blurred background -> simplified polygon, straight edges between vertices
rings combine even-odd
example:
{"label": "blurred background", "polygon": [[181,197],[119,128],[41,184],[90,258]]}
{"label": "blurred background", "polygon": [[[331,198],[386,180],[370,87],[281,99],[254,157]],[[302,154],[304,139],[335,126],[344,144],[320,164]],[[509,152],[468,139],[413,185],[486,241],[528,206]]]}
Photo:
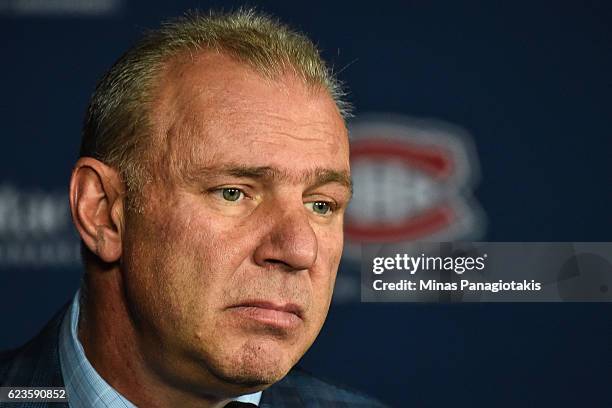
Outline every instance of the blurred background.
{"label": "blurred background", "polygon": [[383,304],[359,303],[359,245],[364,242],[408,242],[418,239],[470,239],[486,241],[611,241],[612,154],[612,6],[609,2],[531,1],[495,2],[451,1],[285,2],[87,0],[0,0],[1,85],[0,208],[0,349],[15,347],[32,337],[78,288],[81,274],[77,240],[68,215],[67,189],[71,168],[77,157],[83,111],[98,78],[142,31],[189,9],[258,7],[311,36],[347,87],[357,115],[351,124],[356,195],[347,218],[347,246],[330,315],[320,337],[301,362],[305,368],[329,380],[360,389],[395,407],[515,406],[597,407],[612,406],[609,388],[612,365],[612,306],[608,303],[504,304]]}

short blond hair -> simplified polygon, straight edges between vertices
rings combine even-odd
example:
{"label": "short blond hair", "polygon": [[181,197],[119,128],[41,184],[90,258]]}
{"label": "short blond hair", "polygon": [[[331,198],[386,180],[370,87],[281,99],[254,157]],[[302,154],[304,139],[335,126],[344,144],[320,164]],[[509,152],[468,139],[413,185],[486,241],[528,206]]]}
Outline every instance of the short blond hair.
{"label": "short blond hair", "polygon": [[188,53],[192,55],[203,50],[213,50],[228,55],[250,66],[268,78],[272,79],[290,70],[307,84],[327,90],[336,103],[340,114],[345,118],[350,115],[350,106],[344,99],[345,93],[341,84],[323,61],[317,48],[310,39],[267,15],[248,9],[241,9],[230,13],[216,13],[202,14],[194,11],[182,17],[162,24],[161,28],[148,32],[114,64],[99,82],[92,97],[85,117],[80,155],[95,158],[119,170],[126,184],[129,197],[140,189],[145,178],[146,141],[150,124],[148,116],[157,79],[166,63],[180,54]]}

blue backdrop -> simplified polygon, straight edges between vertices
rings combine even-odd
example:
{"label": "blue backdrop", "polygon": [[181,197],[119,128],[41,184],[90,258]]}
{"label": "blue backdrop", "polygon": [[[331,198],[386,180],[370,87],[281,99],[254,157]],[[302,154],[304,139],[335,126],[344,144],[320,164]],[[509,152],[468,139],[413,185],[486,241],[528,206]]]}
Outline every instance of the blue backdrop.
{"label": "blue backdrop", "polygon": [[[387,112],[444,120],[459,125],[472,134],[480,163],[481,179],[475,194],[488,219],[484,241],[611,241],[612,167],[612,121],[610,96],[612,92],[612,7],[606,2],[383,1],[369,2],[250,2],[311,35],[348,85],[357,114]],[[190,8],[230,7],[245,3],[230,2],[91,0],[78,7],[66,2],[7,0],[0,2],[1,61],[0,228],[0,349],[16,346],[35,334],[52,314],[73,294],[81,279],[70,226],[65,223],[66,193],[71,167],[77,156],[82,116],[96,80],[145,28],[157,26],[161,19],[178,15]],[[305,367],[330,379],[359,388],[397,407],[481,406],[512,407],[519,406],[612,407],[609,389],[612,361],[611,304],[363,304],[351,299],[335,302],[321,336],[302,361]],[[340,274],[355,274],[354,265],[344,262]]]}

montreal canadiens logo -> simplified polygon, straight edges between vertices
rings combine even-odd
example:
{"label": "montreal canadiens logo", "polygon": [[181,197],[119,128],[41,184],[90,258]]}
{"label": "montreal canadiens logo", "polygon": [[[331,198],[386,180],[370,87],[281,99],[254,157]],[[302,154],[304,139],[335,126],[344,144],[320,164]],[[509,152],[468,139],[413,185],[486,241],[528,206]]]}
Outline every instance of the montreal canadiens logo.
{"label": "montreal canadiens logo", "polygon": [[399,116],[371,117],[354,122],[350,127],[351,141],[351,166],[355,194],[346,214],[345,227],[345,236],[350,254],[350,245],[370,243],[408,242],[418,240],[435,240],[476,239],[482,234],[484,215],[471,194],[478,175],[478,163],[471,139],[465,131],[449,124],[436,121],[413,120]]}

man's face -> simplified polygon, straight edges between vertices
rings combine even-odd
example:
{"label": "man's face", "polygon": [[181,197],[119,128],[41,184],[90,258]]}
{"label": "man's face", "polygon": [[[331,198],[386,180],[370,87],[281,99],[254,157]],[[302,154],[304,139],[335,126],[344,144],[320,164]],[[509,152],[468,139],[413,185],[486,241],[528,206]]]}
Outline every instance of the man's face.
{"label": "man's face", "polygon": [[221,55],[206,52],[194,61],[174,64],[163,77],[152,112],[154,148],[157,154],[152,181],[143,188],[143,211],[127,213],[122,261],[127,300],[136,324],[136,333],[144,359],[161,377],[184,386],[212,385],[206,392],[238,393],[262,388],[282,378],[311,345],[321,328],[328,310],[343,245],[343,214],[350,197],[348,139],[344,123],[328,93],[308,87],[290,74],[271,82],[249,68]]}

